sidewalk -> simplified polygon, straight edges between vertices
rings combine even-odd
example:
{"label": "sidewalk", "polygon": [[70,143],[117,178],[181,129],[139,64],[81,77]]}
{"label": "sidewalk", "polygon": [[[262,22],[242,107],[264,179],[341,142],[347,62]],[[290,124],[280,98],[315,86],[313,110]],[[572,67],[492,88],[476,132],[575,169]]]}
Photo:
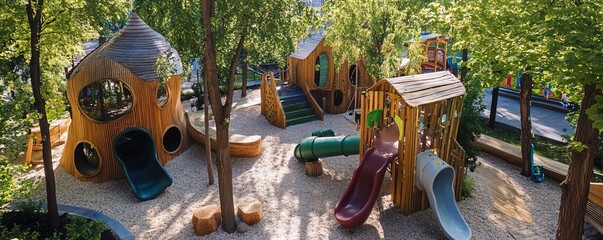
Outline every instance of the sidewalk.
{"label": "sidewalk", "polygon": [[[535,106],[531,106],[532,132],[537,135],[558,141],[564,141],[562,135],[571,135],[574,133],[574,129],[570,125],[570,123],[565,120],[565,114],[544,108]],[[496,122],[501,123],[515,127],[520,129],[520,102],[517,100],[501,96],[498,97],[498,102]],[[490,114],[491,97],[492,89],[486,89],[482,103],[487,107],[482,113],[483,116],[489,118]]]}

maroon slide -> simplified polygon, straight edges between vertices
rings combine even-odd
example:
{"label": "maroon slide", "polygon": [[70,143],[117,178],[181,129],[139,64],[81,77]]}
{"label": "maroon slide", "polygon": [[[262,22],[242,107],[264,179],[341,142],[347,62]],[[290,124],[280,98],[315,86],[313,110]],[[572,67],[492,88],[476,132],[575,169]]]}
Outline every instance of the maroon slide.
{"label": "maroon slide", "polygon": [[356,227],[364,223],[370,214],[376,200],[379,195],[387,166],[391,161],[397,157],[398,147],[398,129],[394,124],[376,133],[373,143],[373,147],[369,148],[363,155],[363,159],[359,166],[355,170],[351,180],[344,193],[335,207],[334,214],[336,219],[343,227],[350,228]]}

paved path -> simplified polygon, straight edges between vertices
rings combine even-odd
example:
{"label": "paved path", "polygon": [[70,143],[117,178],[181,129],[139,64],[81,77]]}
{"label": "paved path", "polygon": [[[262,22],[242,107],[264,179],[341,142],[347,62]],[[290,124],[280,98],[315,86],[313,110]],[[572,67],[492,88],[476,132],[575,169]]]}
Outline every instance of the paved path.
{"label": "paved path", "polygon": [[[572,135],[575,131],[564,118],[566,114],[539,107],[533,106],[531,107],[532,121],[532,132],[537,135],[558,141],[564,141],[562,135]],[[496,121],[502,123],[518,128],[520,128],[520,105],[519,100],[512,99],[507,97],[499,96]],[[483,99],[483,103],[487,108],[482,112],[482,116],[489,117],[490,113],[491,97],[492,89],[487,89]]]}

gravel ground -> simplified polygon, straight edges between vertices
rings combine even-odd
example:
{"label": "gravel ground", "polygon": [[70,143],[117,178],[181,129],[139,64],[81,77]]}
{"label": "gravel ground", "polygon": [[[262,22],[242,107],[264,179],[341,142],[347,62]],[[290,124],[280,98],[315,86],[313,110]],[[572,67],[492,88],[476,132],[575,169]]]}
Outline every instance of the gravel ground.
{"label": "gravel ground", "polygon": [[[389,195],[391,180],[385,177],[382,194],[365,224],[353,230],[341,228],[333,216],[333,209],[338,199],[343,192],[358,162],[357,156],[327,158],[323,160],[324,174],[318,177],[305,176],[304,167],[293,156],[293,148],[300,140],[311,135],[312,130],[331,128],[337,135],[358,134],[352,124],[341,115],[325,115],[324,121],[317,121],[282,129],[270,125],[260,113],[259,105],[235,110],[232,116],[230,132],[249,135],[258,134],[262,136],[263,155],[255,158],[232,158],[234,201],[236,205],[256,198],[263,203],[264,214],[262,221],[250,227],[246,233],[228,234],[221,229],[207,237],[214,239],[327,239],[371,239],[378,238],[401,239],[445,239],[431,210],[424,211],[405,216],[395,209]],[[57,166],[63,146],[54,149],[56,172],[57,197],[59,203],[88,208],[101,212],[119,221],[139,239],[196,239],[191,222],[192,214],[197,208],[210,204],[219,204],[218,185],[208,185],[208,180],[204,147],[195,144],[164,167],[173,178],[173,185],[156,199],[140,203],[130,192],[128,182],[123,180],[100,183],[80,182]],[[533,218],[533,223],[510,222],[524,226],[532,231],[537,239],[553,239],[555,233],[560,195],[558,184],[548,180],[540,184],[533,183],[519,174],[519,169],[487,154],[482,154],[480,161],[503,171],[523,198]],[[483,175],[478,167],[475,172],[468,173],[475,181],[474,197],[460,202],[459,207],[472,230],[475,239],[513,239],[507,228],[493,217],[492,204]],[[43,172],[39,166],[27,176],[40,178]],[[259,90],[249,91],[249,98],[258,97]],[[37,197],[44,199],[44,189],[36,193]]]}

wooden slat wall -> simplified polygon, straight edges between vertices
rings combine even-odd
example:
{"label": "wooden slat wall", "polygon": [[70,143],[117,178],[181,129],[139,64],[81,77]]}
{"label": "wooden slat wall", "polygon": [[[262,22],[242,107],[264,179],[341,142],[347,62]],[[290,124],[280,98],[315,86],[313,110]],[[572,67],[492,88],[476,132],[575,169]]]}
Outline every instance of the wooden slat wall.
{"label": "wooden slat wall", "polygon": [[[361,108],[360,133],[361,137],[360,148],[361,160],[365,151],[372,146],[373,130],[366,127],[365,116],[373,110],[383,109],[384,113],[381,120],[381,126],[392,123],[396,114],[406,121],[403,128],[403,141],[399,145],[397,161],[393,162],[391,168],[392,183],[391,190],[391,196],[395,206],[400,209],[403,214],[409,214],[429,208],[428,199],[424,192],[418,189],[416,185],[416,155],[425,148],[433,148],[441,159],[445,161],[454,168],[456,173],[453,185],[456,199],[460,201],[460,196],[464,171],[465,152],[456,141],[459,121],[461,113],[463,97],[455,97],[425,105],[421,105],[417,107],[412,107],[405,102],[394,87],[386,81],[382,81],[361,94]],[[424,128],[423,132],[424,138],[419,131],[419,119],[422,115]],[[446,126],[442,125],[442,114],[446,114],[450,124]],[[389,103],[385,100],[390,95]]]}
{"label": "wooden slat wall", "polygon": [[275,80],[272,72],[270,72],[270,81],[268,78],[268,74],[263,74],[261,82],[261,112],[270,123],[275,126],[282,128],[286,128],[286,120],[284,110],[280,101],[276,87]]}
{"label": "wooden slat wall", "polygon": [[[186,150],[191,145],[191,140],[187,130],[187,123],[184,110],[180,102],[181,86],[181,79],[179,75],[174,76],[167,82],[168,94],[168,103],[161,109],[156,102],[157,81],[147,82],[140,79],[119,63],[105,57],[95,57],[71,79],[67,81],[67,93],[69,101],[72,107],[72,122],[69,128],[69,133],[61,163],[65,171],[84,181],[103,182],[110,180],[123,178],[124,174],[120,165],[114,157],[112,147],[113,141],[119,133],[128,128],[135,127],[143,128],[150,132],[155,142],[159,161],[164,164]],[[122,81],[131,90],[133,97],[133,104],[129,113],[119,119],[108,122],[100,122],[92,120],[83,114],[78,106],[78,96],[81,89],[94,82],[105,79],[113,79]],[[81,142],[88,142],[96,149],[100,158],[100,170],[96,175],[89,177],[84,176],[75,169],[74,160],[74,148]],[[177,127],[182,135],[181,145],[175,152],[169,153],[164,150],[162,137],[166,130],[173,126]]]}

